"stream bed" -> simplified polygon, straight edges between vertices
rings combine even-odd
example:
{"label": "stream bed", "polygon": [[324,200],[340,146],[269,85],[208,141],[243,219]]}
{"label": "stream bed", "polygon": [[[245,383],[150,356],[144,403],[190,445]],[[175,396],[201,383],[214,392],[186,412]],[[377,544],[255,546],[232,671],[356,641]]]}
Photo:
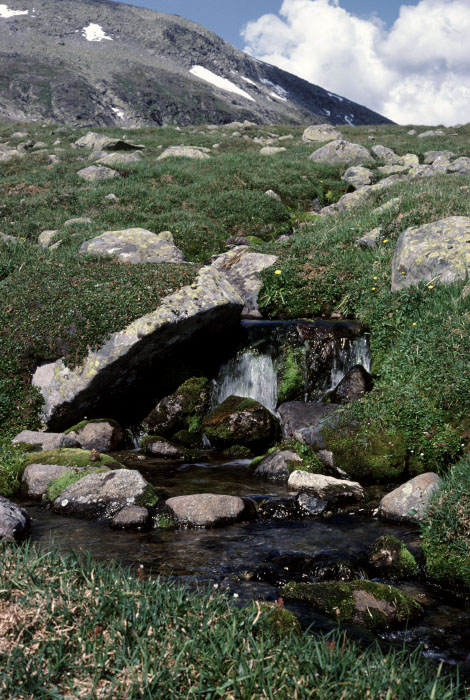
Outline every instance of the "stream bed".
{"label": "stream bed", "polygon": [[[272,572],[284,561],[287,581],[291,564],[295,568],[306,557],[318,558],[318,580],[328,580],[328,573],[332,568],[339,572],[344,563],[360,577],[368,546],[381,535],[393,535],[406,543],[411,551],[419,556],[419,534],[416,528],[386,523],[371,515],[371,508],[353,508],[325,517],[294,520],[283,515],[283,509],[274,509],[272,517],[252,522],[243,522],[217,529],[153,530],[149,532],[112,531],[106,524],[61,516],[37,504],[24,501],[32,520],[31,540],[47,548],[51,543],[62,552],[81,552],[103,561],[115,560],[134,569],[143,565],[144,575],[184,581],[191,585],[215,586],[240,602],[253,600],[276,601],[279,585]],[[208,460],[194,464],[157,460],[134,451],[112,455],[131,468],[139,470],[164,498],[199,493],[210,493],[273,499],[274,504],[290,497],[286,487],[250,478],[249,460]],[[426,612],[418,624],[408,629],[383,633],[380,638],[385,644],[422,646],[425,656],[451,664],[459,664],[464,672],[470,671],[470,606],[468,600],[423,582],[403,583],[389,581],[420,601]],[[316,613],[306,605],[286,605],[300,615],[301,623],[321,632],[336,628],[334,621]],[[350,628],[349,633],[358,638],[373,639],[373,635],[359,628]],[[376,488],[368,497],[378,503],[380,496]]]}

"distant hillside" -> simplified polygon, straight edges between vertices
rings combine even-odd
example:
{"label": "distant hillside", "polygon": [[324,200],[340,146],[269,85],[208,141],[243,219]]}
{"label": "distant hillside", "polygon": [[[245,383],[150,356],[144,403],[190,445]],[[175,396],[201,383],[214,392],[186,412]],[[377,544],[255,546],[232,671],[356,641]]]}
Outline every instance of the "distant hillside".
{"label": "distant hillside", "polygon": [[356,125],[390,123],[386,118],[366,108],[270,65],[251,58],[200,25],[179,17],[106,0],[11,0],[6,4],[0,4],[0,117],[18,120],[47,120],[78,125],[111,125],[128,126],[211,123],[221,123],[246,119],[259,123],[330,123]]}

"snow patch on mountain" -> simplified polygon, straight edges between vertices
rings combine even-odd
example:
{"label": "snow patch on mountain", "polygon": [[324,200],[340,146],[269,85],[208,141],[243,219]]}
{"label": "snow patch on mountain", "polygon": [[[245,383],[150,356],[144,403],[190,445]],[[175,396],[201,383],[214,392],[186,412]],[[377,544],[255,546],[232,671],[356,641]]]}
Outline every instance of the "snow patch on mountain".
{"label": "snow patch on mountain", "polygon": [[193,65],[189,72],[193,75],[223,90],[237,94],[251,101],[255,102],[254,98],[252,97],[246,92],[240,88],[231,81],[216,74],[200,65]]}
{"label": "snow patch on mountain", "polygon": [[343,100],[343,98],[338,95],[337,95],[333,93],[328,92],[327,94],[331,97],[332,97],[340,101],[341,103]]}
{"label": "snow patch on mountain", "polygon": [[9,18],[13,16],[23,15],[27,15],[29,12],[29,10],[22,11],[18,10],[10,10],[6,4],[0,4],[0,17],[5,18]]}
{"label": "snow patch on mountain", "polygon": [[100,42],[103,40],[109,40],[113,41],[112,37],[106,35],[101,25],[94,23],[90,22],[88,26],[82,29],[82,35],[89,41]]}

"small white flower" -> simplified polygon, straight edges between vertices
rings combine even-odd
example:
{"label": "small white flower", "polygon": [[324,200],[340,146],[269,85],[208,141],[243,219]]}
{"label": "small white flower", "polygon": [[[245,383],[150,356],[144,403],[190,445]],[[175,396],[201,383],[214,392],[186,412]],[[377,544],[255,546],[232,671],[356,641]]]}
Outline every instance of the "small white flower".
{"label": "small white flower", "polygon": [[239,596],[239,594],[238,593],[234,593],[233,596],[234,598],[238,598]]}

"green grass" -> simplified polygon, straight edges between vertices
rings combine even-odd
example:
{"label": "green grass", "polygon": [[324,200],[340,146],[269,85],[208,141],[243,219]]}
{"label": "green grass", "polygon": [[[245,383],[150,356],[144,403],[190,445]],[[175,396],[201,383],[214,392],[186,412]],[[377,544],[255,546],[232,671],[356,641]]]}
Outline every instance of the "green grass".
{"label": "green grass", "polygon": [[273,699],[363,700],[410,700],[448,700],[465,696],[465,690],[455,674],[442,673],[442,668],[425,661],[417,651],[391,651],[385,654],[376,647],[364,648],[337,633],[327,637],[299,634],[292,621],[285,626],[273,625],[272,608],[257,604],[246,607],[235,607],[229,598],[217,592],[191,590],[178,583],[168,584],[159,579],[143,580],[135,572],[110,564],[102,565],[71,556],[65,557],[26,545],[22,548],[3,546],[1,550],[0,601],[2,636],[0,643],[0,694],[11,699],[33,697],[37,700],[56,698],[164,698],[214,700],[218,698]]}

